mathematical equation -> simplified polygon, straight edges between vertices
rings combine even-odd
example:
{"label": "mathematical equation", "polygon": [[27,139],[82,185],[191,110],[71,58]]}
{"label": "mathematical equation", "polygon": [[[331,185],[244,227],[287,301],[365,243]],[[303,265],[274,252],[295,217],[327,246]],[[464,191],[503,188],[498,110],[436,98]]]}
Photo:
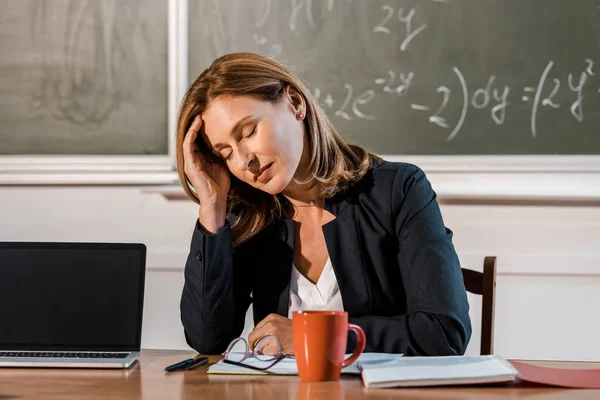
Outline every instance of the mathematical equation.
{"label": "mathematical equation", "polygon": [[[496,85],[497,77],[493,75],[489,78],[486,85],[470,91],[465,77],[459,68],[453,66],[453,70],[461,89],[462,104],[460,116],[452,126],[444,115],[453,94],[450,88],[444,85],[437,86],[436,93],[440,96],[439,101],[435,106],[413,103],[409,103],[410,109],[426,113],[428,122],[442,129],[450,130],[446,140],[450,141],[456,137],[465,122],[469,108],[480,110],[490,108],[490,116],[494,123],[501,125],[505,122],[507,109],[516,101],[510,98],[511,90],[509,86]],[[537,138],[537,124],[539,109],[547,107],[557,110],[565,105],[557,103],[557,97],[562,87],[567,86],[572,98],[568,105],[571,116],[580,124],[584,119],[584,99],[583,92],[585,85],[592,81],[588,78],[595,76],[594,61],[586,58],[585,68],[578,74],[568,73],[566,77],[566,84],[556,77],[549,79],[555,62],[550,60],[543,71],[536,86],[525,86],[518,101],[531,104],[530,127],[532,137]],[[355,119],[376,120],[377,116],[370,113],[369,104],[379,94],[383,93],[407,100],[416,75],[412,72],[397,74],[393,71],[388,71],[388,76],[374,79],[374,85],[378,90],[371,88],[356,94],[353,85],[349,83],[344,84],[345,94],[342,99],[337,99],[329,93],[323,93],[320,88],[315,88],[313,95],[326,111],[333,112],[332,116],[351,121]],[[595,88],[596,94],[600,97],[600,88]]]}
{"label": "mathematical equation", "polygon": [[[382,5],[384,16],[372,29],[373,34],[379,33],[391,35],[392,31],[393,18],[395,17],[402,26],[400,29],[404,31],[405,36],[399,48],[403,52],[407,50],[410,43],[422,32],[427,28],[427,24],[421,24],[415,28],[413,23],[415,19],[416,12],[415,8],[406,9],[400,6],[397,10],[393,7],[388,5]],[[317,29],[317,24],[313,14],[315,0],[290,0],[291,9],[288,19],[288,28],[291,33],[297,31],[299,19],[304,16],[311,29]],[[266,36],[260,32],[267,22],[272,11],[272,0],[264,0],[264,4],[262,10],[261,15],[254,25],[256,32],[252,34],[254,42],[261,46],[270,47],[270,51],[267,52],[269,57],[277,57],[282,53],[283,47],[280,43],[275,42],[271,43]],[[333,14],[337,2],[341,2],[352,3],[353,0],[326,0],[326,11]],[[442,3],[448,3],[450,0],[427,0],[431,2]],[[324,4],[319,2],[320,5]]]}
{"label": "mathematical equation", "polygon": [[[344,83],[342,96],[336,96],[317,87],[313,89],[315,98],[332,117],[352,121],[356,119],[371,120],[378,119],[372,103],[378,96],[393,96],[405,102],[411,110],[422,113],[426,121],[447,132],[446,140],[451,141],[457,136],[465,122],[469,109],[482,110],[489,109],[491,120],[498,125],[503,125],[511,106],[521,110],[523,106],[530,107],[529,126],[532,138],[538,137],[538,122],[540,110],[568,108],[570,115],[581,124],[584,119],[584,98],[588,96],[588,101],[594,101],[589,94],[590,90],[600,97],[600,88],[594,88],[596,71],[592,58],[583,59],[581,70],[561,76],[554,75],[555,60],[550,61],[540,73],[540,77],[535,85],[522,87],[521,91],[499,83],[500,79],[495,75],[490,76],[485,85],[471,90],[465,76],[458,66],[451,67],[456,78],[462,103],[457,121],[449,120],[456,110],[448,107],[456,95],[456,90],[445,85],[437,86],[435,104],[422,104],[409,101],[409,94],[417,79],[414,71],[403,72],[387,71],[387,76],[376,76],[370,88],[359,87],[349,82]],[[401,42],[397,50],[399,54],[407,52],[421,40],[429,27],[414,7],[406,7],[384,4],[379,8],[373,8],[374,19],[370,19],[370,30],[377,43],[384,43],[391,38],[399,38]],[[290,9],[287,27],[290,32],[298,33],[301,18],[305,19],[304,29],[315,29],[329,17],[335,16],[337,8],[354,0],[328,0],[324,1],[306,0],[289,0]],[[261,33],[272,13],[273,0],[264,0],[260,15],[254,26],[253,41],[260,46],[263,54],[276,58],[285,50],[281,44],[270,40]],[[419,0],[423,2],[451,4],[451,0]],[[315,7],[320,7],[320,13],[314,13]],[[595,110],[593,115],[598,115],[600,110]],[[314,19],[317,14],[322,20]]]}

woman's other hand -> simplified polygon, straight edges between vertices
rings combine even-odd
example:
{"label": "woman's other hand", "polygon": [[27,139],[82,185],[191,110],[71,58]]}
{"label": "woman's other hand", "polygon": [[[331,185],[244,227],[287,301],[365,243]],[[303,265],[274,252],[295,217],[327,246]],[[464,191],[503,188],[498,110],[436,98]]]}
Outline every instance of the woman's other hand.
{"label": "woman's other hand", "polygon": [[[256,325],[255,329],[248,335],[248,342],[253,350],[258,340],[262,338],[263,336],[272,335],[276,336],[280,341],[283,353],[290,355],[294,354],[292,335],[292,320],[276,314],[271,314]],[[267,355],[276,355],[278,350],[276,343],[267,343],[266,347],[260,350]]]}

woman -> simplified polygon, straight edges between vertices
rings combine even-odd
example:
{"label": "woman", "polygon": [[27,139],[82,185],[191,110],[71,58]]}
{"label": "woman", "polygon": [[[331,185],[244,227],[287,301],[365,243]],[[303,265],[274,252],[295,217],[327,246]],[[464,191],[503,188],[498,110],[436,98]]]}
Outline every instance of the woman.
{"label": "woman", "polygon": [[[252,302],[256,326],[249,336],[250,346],[266,334],[278,336],[284,352],[293,355],[290,314],[297,309],[343,309],[349,313],[349,321],[363,327],[367,340],[365,351],[428,355],[463,354],[471,335],[467,300],[459,262],[451,241],[452,231],[445,229],[435,195],[422,170],[411,164],[385,162],[357,146],[345,143],[305,86],[283,66],[269,58],[249,53],[236,53],[220,57],[189,86],[181,105],[177,130],[177,157],[180,180],[189,197],[201,205],[185,270],[185,282],[181,302],[182,319],[188,344],[200,353],[220,353],[242,332],[247,309]],[[354,348],[353,337],[349,337],[348,349]]]}

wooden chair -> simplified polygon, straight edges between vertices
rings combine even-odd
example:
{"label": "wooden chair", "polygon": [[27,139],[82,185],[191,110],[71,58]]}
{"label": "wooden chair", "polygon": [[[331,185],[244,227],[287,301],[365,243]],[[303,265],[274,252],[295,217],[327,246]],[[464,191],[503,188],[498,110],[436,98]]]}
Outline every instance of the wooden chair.
{"label": "wooden chair", "polygon": [[484,260],[483,273],[476,271],[462,268],[462,271],[465,287],[468,292],[475,294],[482,295],[482,310],[481,333],[481,346],[480,355],[486,355],[493,354],[494,317],[495,292],[496,280],[496,256],[487,256]]}

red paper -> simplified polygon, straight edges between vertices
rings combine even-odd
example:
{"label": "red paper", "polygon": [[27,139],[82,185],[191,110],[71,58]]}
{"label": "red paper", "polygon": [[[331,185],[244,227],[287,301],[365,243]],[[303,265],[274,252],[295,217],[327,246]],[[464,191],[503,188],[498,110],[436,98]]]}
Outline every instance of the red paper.
{"label": "red paper", "polygon": [[529,364],[524,362],[510,361],[513,366],[519,371],[521,381],[571,388],[600,388],[600,369],[568,369],[548,367]]}

